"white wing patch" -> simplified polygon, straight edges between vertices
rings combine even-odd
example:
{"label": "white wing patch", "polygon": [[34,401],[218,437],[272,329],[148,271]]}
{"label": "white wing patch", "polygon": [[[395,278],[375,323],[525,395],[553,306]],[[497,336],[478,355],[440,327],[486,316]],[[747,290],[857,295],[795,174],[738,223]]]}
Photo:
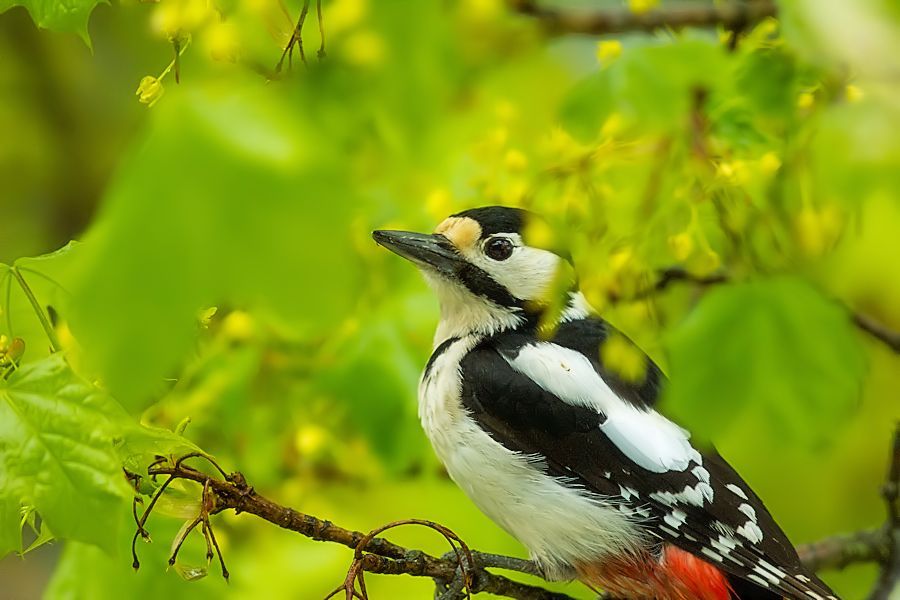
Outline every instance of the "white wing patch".
{"label": "white wing patch", "polygon": [[733,493],[744,500],[749,500],[746,494],[741,488],[736,485],[732,484],[726,484],[726,488]]}
{"label": "white wing patch", "polygon": [[702,464],[702,458],[689,442],[689,433],[653,410],[639,408],[621,399],[597,373],[588,358],[577,351],[547,342],[523,346],[514,358],[503,355],[511,367],[531,379],[541,387],[569,404],[591,408],[604,415],[606,419],[600,428],[613,444],[636,464],[652,472],[683,471],[693,463]]}

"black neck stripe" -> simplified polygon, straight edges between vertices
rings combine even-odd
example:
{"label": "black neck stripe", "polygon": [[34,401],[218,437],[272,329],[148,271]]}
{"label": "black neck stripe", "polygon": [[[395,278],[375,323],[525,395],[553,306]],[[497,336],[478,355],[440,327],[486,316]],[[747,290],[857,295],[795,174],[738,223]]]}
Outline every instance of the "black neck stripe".
{"label": "black neck stripe", "polygon": [[514,309],[520,309],[524,307],[524,302],[511,294],[504,286],[497,282],[484,270],[466,261],[456,273],[460,280],[473,294],[480,296],[502,307]]}

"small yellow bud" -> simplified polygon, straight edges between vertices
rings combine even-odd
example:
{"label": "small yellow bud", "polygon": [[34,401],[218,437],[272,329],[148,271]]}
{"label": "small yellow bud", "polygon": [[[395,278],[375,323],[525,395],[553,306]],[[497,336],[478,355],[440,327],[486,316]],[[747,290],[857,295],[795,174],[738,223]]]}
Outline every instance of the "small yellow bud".
{"label": "small yellow bud", "polygon": [[521,172],[528,166],[528,158],[521,152],[515,149],[511,149],[507,151],[504,159],[505,165],[508,170],[514,172]]}
{"label": "small yellow bud", "polygon": [[239,52],[238,35],[233,25],[226,22],[217,22],[209,26],[205,33],[204,40],[208,52],[212,59],[217,61],[233,63],[237,61]]}
{"label": "small yellow bud", "polygon": [[387,47],[383,38],[379,34],[372,31],[360,31],[349,36],[344,43],[343,54],[347,61],[357,66],[364,67],[375,67],[384,63],[387,55]]}
{"label": "small yellow bud", "polygon": [[25,353],[25,343],[23,339],[19,337],[15,337],[6,345],[0,347],[0,362],[7,364],[13,364],[17,363]]}
{"label": "small yellow bud", "polygon": [[303,456],[309,456],[317,454],[325,445],[328,439],[328,432],[320,426],[313,424],[307,424],[299,428],[296,432],[294,440],[297,451]]}
{"label": "small yellow bud", "polygon": [[202,329],[208,329],[211,321],[217,312],[218,308],[214,306],[203,310],[199,313],[198,318]]}
{"label": "small yellow bud", "polygon": [[256,327],[254,320],[247,312],[236,310],[228,314],[225,318],[222,324],[222,329],[223,333],[226,337],[236,341],[247,341],[251,339],[255,333]]}
{"label": "small yellow bud", "polygon": [[679,261],[685,261],[691,254],[695,247],[693,236],[686,231],[669,237],[668,244],[671,252],[674,258]]}
{"label": "small yellow bud", "polygon": [[634,264],[634,254],[630,248],[624,248],[611,254],[609,263],[611,272],[621,272],[625,271]]}
{"label": "small yellow bud", "polygon": [[327,5],[327,13],[325,17],[327,22],[328,30],[329,35],[333,36],[348,30],[360,23],[366,15],[368,8],[368,2],[365,0],[336,0]]}
{"label": "small yellow bud", "polygon": [[609,138],[613,138],[623,130],[625,124],[625,120],[621,114],[622,113],[614,112],[605,120],[601,128],[601,135],[604,139]]}
{"label": "small yellow bud", "polygon": [[431,217],[435,220],[442,219],[452,212],[452,200],[450,192],[445,188],[436,188],[427,195],[426,202],[426,209]]}
{"label": "small yellow bud", "polygon": [[604,40],[597,43],[597,58],[600,63],[605,65],[611,62],[622,54],[622,45],[620,41],[616,40]]}
{"label": "small yellow bud", "polygon": [[739,185],[746,184],[750,179],[750,171],[746,162],[742,160],[735,160],[730,162],[724,161],[717,166],[717,175],[722,179],[733,185]]}
{"label": "small yellow bud", "polygon": [[499,0],[466,0],[461,7],[466,16],[478,21],[485,21],[496,17],[502,13],[504,6]]}
{"label": "small yellow bud", "polygon": [[628,8],[634,13],[639,14],[647,12],[657,6],[660,0],[628,0]]}
{"label": "small yellow bud", "polygon": [[646,360],[644,354],[632,343],[623,336],[618,334],[613,334],[602,345],[600,349],[600,355],[604,365],[612,370],[624,381],[635,382],[641,381],[644,377],[646,372]]}
{"label": "small yellow bud", "polygon": [[759,167],[765,173],[770,175],[776,172],[781,166],[781,161],[775,152],[766,152],[760,159]]}
{"label": "small yellow bud", "polygon": [[797,101],[797,107],[801,109],[808,109],[812,107],[815,101],[814,93],[810,92],[803,92],[798,96]]}
{"label": "small yellow bud", "polygon": [[154,106],[163,95],[165,91],[161,81],[156,76],[147,76],[143,77],[136,92],[140,102],[146,104],[150,107]]}
{"label": "small yellow bud", "polygon": [[527,245],[538,248],[552,249],[556,243],[556,235],[552,228],[544,221],[540,219],[532,219],[527,221],[524,233],[524,240]]}
{"label": "small yellow bud", "polygon": [[848,84],[845,88],[845,96],[847,101],[851,103],[855,103],[861,101],[864,97],[864,93],[861,88],[853,84]]}

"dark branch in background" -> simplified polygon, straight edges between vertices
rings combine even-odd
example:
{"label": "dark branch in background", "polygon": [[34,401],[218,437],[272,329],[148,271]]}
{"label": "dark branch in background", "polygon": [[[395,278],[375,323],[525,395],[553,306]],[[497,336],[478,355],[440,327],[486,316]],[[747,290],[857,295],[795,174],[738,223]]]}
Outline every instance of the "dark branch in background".
{"label": "dark branch in background", "polygon": [[[705,276],[697,276],[681,268],[667,268],[657,272],[656,281],[640,289],[634,294],[625,299],[612,295],[609,299],[614,302],[625,300],[635,300],[647,298],[664,291],[675,283],[684,282],[702,286],[708,286],[727,283],[733,280],[725,273],[720,272]],[[845,306],[854,325],[858,328],[881,342],[894,352],[900,354],[900,332],[892,330],[868,316],[856,312]]]}
{"label": "dark branch in background", "polygon": [[887,525],[888,551],[886,559],[882,564],[882,568],[878,582],[869,600],[888,600],[896,597],[895,593],[900,589],[900,423],[895,432],[889,465],[888,474],[882,493],[886,504],[888,519]]}
{"label": "dark branch in background", "polygon": [[[568,595],[517,582],[485,569],[496,568],[541,576],[539,570],[532,561],[472,551],[454,532],[432,521],[413,519],[394,522],[364,534],[280,505],[258,494],[240,473],[226,474],[211,458],[195,453],[176,459],[158,458],[147,470],[151,477],[165,476],[166,480],[156,491],[140,518],[135,510],[136,531],[134,541],[140,536],[149,539],[146,522],[158,499],[172,482],[178,479],[194,481],[202,486],[201,505],[198,514],[178,536],[168,563],[174,565],[180,549],[190,531],[199,526],[206,542],[208,562],[217,555],[225,578],[229,576],[210,522],[210,516],[226,510],[249,513],[271,523],[318,541],[338,543],[354,550],[353,559],[344,580],[329,597],[368,600],[364,577],[364,572],[395,575],[402,574],[432,578],[436,584],[435,600],[458,600],[480,592],[521,600],[573,600]],[[883,528],[833,537],[797,548],[801,558],[812,570],[840,569],[854,563],[877,562],[882,566],[880,578],[869,600],[887,600],[900,583],[900,432],[899,425],[893,440],[892,455],[883,494],[888,506],[888,521]],[[440,533],[453,550],[442,557],[403,547],[378,536],[386,530],[405,525],[425,526]],[[190,458],[204,458],[216,468],[218,475],[212,476],[183,463]],[[136,485],[140,477],[128,472],[129,479]],[[134,568],[140,566],[133,542]]]}
{"label": "dark branch in background", "polygon": [[652,31],[663,28],[676,29],[687,27],[710,27],[721,25],[734,31],[740,31],[766,18],[775,16],[778,10],[773,0],[736,1],[720,4],[681,4],[662,7],[644,12],[634,12],[626,9],[584,10],[541,6],[536,0],[508,0],[509,5],[518,13],[536,18],[549,33],[555,34],[570,33],[599,35],[637,31]]}
{"label": "dark branch in background", "polygon": [[853,319],[854,323],[857,327],[871,335],[882,342],[895,352],[900,354],[900,332],[894,331],[875,321],[869,317],[864,315],[853,313]]}

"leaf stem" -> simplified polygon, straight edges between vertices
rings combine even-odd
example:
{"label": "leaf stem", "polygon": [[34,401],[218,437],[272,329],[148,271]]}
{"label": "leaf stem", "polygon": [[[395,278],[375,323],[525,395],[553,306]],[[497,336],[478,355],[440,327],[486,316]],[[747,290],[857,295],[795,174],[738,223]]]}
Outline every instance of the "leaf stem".
{"label": "leaf stem", "polygon": [[61,345],[55,330],[49,320],[48,316],[38,302],[33,292],[16,266],[11,266],[9,270],[20,286],[25,294],[44,330],[49,340],[52,352],[59,352],[61,349]]}

